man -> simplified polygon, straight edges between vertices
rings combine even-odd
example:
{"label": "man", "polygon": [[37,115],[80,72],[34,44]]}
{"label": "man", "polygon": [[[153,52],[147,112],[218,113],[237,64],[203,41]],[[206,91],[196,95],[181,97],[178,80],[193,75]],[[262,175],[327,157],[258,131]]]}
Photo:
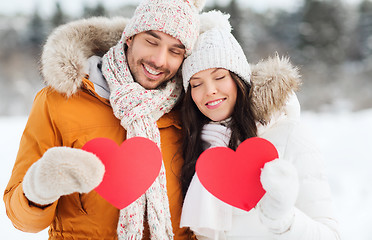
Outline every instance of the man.
{"label": "man", "polygon": [[[170,111],[175,105],[180,93],[176,77],[184,57],[189,54],[198,35],[198,11],[204,3],[182,0],[144,0],[137,8],[131,20],[117,18],[111,20],[100,18],[73,22],[56,29],[49,38],[44,48],[42,58],[42,73],[47,86],[37,94],[22,137],[19,150],[10,180],[4,194],[4,200],[8,216],[16,228],[29,232],[38,232],[50,226],[49,239],[117,239],[119,234],[119,239],[172,239],[187,239],[191,234],[185,229],[179,229],[182,200],[179,179],[180,169],[183,161],[178,154],[180,135],[177,111]],[[80,149],[89,140],[100,137],[110,138],[120,145],[127,137],[144,136],[144,132],[135,130],[138,122],[152,125],[149,131],[155,133],[154,139],[161,148],[163,160],[162,170],[154,184],[140,199],[120,212],[93,190],[102,180],[104,173],[104,166],[95,155]],[[135,95],[128,95],[128,89],[141,96],[149,91],[151,97],[140,99],[138,103],[145,113],[139,117],[132,115],[136,111],[121,109],[134,104]],[[162,99],[162,93],[166,94],[164,105],[158,101],[156,106],[141,104],[147,99]],[[111,99],[109,100],[108,84],[111,89]],[[125,25],[124,31],[118,44],[112,48],[118,41]],[[97,56],[106,53],[102,60]],[[110,103],[114,105],[115,118]],[[133,100],[125,102],[127,96]]]}

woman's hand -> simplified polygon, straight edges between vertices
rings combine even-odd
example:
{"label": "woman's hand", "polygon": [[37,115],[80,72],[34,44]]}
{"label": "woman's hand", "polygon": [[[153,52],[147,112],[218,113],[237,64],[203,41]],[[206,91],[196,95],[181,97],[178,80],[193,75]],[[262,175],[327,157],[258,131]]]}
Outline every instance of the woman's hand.
{"label": "woman's hand", "polygon": [[276,159],[276,160],[266,163],[261,173],[261,183],[266,192],[266,193],[258,204],[261,221],[275,232],[282,232],[288,230],[293,219],[294,215],[294,207],[297,199],[299,188],[299,181],[297,171],[297,169],[288,161],[280,159]]}

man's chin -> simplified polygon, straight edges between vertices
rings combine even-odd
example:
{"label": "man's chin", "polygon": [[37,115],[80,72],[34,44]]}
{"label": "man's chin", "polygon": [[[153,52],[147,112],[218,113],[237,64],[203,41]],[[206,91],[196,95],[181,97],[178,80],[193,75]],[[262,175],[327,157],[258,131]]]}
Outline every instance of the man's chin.
{"label": "man's chin", "polygon": [[143,80],[143,79],[139,81],[136,81],[143,87],[148,90],[152,90],[154,89],[161,88],[166,85],[166,83],[170,80],[153,80],[147,79]]}
{"label": "man's chin", "polygon": [[148,90],[152,90],[158,88],[162,83],[158,81],[152,81],[146,80],[144,81],[138,82],[141,86]]}

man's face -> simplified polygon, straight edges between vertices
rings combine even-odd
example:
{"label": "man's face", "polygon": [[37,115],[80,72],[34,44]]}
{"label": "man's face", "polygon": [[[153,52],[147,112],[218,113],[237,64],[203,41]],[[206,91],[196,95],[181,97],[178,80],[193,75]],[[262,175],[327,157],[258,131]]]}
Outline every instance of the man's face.
{"label": "man's face", "polygon": [[128,64],[134,80],[147,89],[154,89],[163,83],[171,79],[177,72],[183,62],[185,51],[185,47],[180,41],[169,35],[159,31],[146,31],[138,34],[130,38],[126,42],[128,46],[127,55]]}

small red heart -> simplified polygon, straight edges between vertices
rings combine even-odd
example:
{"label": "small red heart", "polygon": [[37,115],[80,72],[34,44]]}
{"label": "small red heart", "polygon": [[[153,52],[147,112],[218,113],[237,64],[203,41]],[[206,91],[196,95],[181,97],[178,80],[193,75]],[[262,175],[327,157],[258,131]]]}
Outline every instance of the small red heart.
{"label": "small red heart", "polygon": [[134,137],[124,141],[119,147],[112,139],[102,138],[96,138],[89,141],[83,146],[83,150],[93,153],[101,160],[105,167],[105,173],[102,182],[95,189],[100,195],[118,209],[122,209],[129,205],[139,198],[154,182],[160,171],[162,163],[162,158],[160,150],[154,142],[146,138],[140,137]]}
{"label": "small red heart", "polygon": [[240,209],[248,211],[254,207],[264,195],[265,191],[262,186],[260,180],[261,169],[263,168],[265,163],[278,158],[278,152],[272,143],[262,138],[254,137],[246,140],[239,145],[236,151],[225,147],[217,147],[208,149],[202,153],[197,161],[196,168],[197,176],[204,187],[213,195],[224,202]]}

